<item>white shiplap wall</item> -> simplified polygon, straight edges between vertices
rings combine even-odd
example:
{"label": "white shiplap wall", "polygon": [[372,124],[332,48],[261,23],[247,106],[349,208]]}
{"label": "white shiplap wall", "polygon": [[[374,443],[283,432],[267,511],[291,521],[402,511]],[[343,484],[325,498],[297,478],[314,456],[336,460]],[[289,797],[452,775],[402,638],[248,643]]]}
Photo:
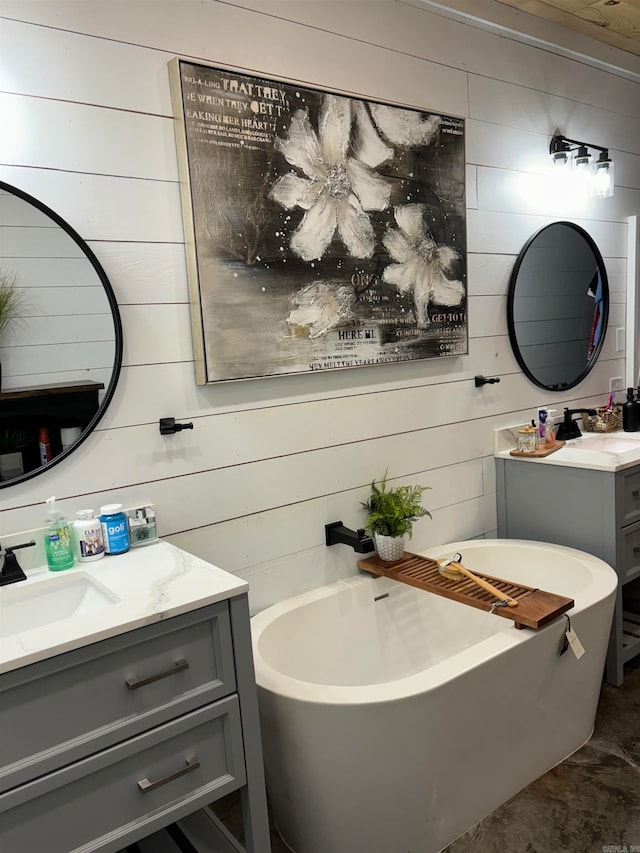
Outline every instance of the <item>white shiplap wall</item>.
{"label": "white shiplap wall", "polygon": [[[532,416],[539,405],[600,404],[606,397],[610,376],[624,376],[624,357],[609,334],[599,363],[581,387],[552,398],[524,379],[511,352],[506,330],[506,296],[509,274],[518,250],[537,228],[562,217],[581,223],[596,240],[607,264],[612,291],[611,328],[624,325],[627,217],[640,208],[640,76],[618,75],[412,4],[390,0],[197,2],[193,0],[83,0],[2,0],[0,7],[2,70],[0,85],[0,178],[34,195],[54,209],[86,239],[109,275],[120,306],[124,329],[124,365],[113,401],[98,429],[72,457],[35,479],[0,491],[0,537],[42,524],[45,497],[54,493],[66,514],[117,499],[127,505],[154,501],[163,537],[250,580],[253,609],[356,570],[357,555],[345,547],[324,547],[324,523],[338,519],[360,527],[369,482],[387,469],[395,480],[430,485],[425,502],[434,518],[419,521],[411,546],[419,550],[441,542],[495,534],[496,517],[491,430]],[[194,382],[183,234],[167,65],[175,54],[382,100],[466,117],[470,344],[468,357],[200,387]],[[618,186],[614,198],[585,204],[559,196],[547,173],[549,137],[556,131],[609,145],[616,161]],[[165,416],[194,421],[194,430],[168,438],[159,436],[158,419]],[[476,390],[472,377],[476,374],[500,375],[501,383]]]}

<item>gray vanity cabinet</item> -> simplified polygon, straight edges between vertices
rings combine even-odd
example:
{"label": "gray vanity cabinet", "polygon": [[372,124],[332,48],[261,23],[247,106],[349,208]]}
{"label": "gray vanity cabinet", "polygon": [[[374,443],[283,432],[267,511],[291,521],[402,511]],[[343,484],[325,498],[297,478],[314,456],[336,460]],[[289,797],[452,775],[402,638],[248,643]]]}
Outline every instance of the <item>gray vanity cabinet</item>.
{"label": "gray vanity cabinet", "polygon": [[624,586],[640,576],[640,466],[614,472],[501,458],[496,458],[498,518],[498,535],[502,538],[517,538],[550,542],[580,549],[601,558],[616,570],[619,582],[607,657],[605,675],[608,683],[618,686],[623,683],[623,664],[640,653],[640,616],[624,611]]}
{"label": "gray vanity cabinet", "polygon": [[0,848],[7,853],[67,853],[73,851],[113,853],[237,789],[242,789],[247,851],[262,853],[270,849],[246,595],[242,595],[9,672],[0,677]]}

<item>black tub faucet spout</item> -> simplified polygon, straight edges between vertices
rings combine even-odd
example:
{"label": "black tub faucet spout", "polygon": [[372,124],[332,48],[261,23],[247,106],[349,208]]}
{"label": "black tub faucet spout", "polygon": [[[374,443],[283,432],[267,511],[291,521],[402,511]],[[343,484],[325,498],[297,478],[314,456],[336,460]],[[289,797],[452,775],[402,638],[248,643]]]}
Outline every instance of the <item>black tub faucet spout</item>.
{"label": "black tub faucet spout", "polygon": [[375,548],[374,542],[366,533],[364,529],[353,530],[348,528],[343,525],[342,521],[337,521],[325,525],[325,542],[328,547],[335,544],[345,544],[351,546],[357,553],[366,553],[373,552]]}

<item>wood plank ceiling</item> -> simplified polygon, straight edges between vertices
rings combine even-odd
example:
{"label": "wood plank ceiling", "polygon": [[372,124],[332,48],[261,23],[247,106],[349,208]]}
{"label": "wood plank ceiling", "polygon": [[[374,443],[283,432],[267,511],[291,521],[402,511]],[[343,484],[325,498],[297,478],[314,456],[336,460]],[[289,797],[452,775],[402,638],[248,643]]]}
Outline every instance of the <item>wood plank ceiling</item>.
{"label": "wood plank ceiling", "polygon": [[498,1],[527,13],[549,20],[615,47],[640,56],[640,0],[500,0]]}

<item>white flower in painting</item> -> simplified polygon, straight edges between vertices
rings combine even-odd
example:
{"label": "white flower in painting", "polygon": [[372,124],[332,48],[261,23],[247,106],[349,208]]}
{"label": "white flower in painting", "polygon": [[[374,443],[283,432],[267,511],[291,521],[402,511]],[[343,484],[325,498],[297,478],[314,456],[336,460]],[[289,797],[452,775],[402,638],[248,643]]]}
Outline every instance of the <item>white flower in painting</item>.
{"label": "white flower in painting", "polygon": [[383,239],[383,243],[395,263],[388,265],[383,272],[383,280],[397,287],[402,294],[412,292],[418,327],[429,326],[428,307],[430,302],[448,306],[455,306],[460,304],[465,294],[465,288],[460,281],[450,279],[444,274],[450,271],[454,262],[460,258],[459,253],[447,246],[438,246],[430,233],[425,229],[424,220],[425,206],[421,204],[412,204],[394,208],[394,215],[399,228],[389,230]]}
{"label": "white flower in painting", "polygon": [[354,101],[354,152],[357,158],[373,169],[391,158],[394,154],[394,150],[382,140],[373,122],[366,104],[360,101]]}
{"label": "white flower in painting", "polygon": [[420,112],[387,106],[381,104],[371,103],[369,107],[376,125],[386,138],[394,144],[409,147],[429,144],[433,139],[440,125],[440,117],[433,115],[424,116]]}
{"label": "white flower in painting", "polygon": [[355,303],[355,295],[352,287],[329,282],[318,281],[303,287],[295,296],[293,301],[297,307],[289,313],[287,320],[289,325],[307,328],[310,339],[318,338],[335,328],[353,320],[353,310]]}
{"label": "white flower in painting", "polygon": [[271,197],[287,209],[298,207],[306,211],[291,239],[291,248],[302,259],[308,261],[321,258],[337,231],[351,256],[358,258],[370,258],[374,249],[374,234],[368,211],[380,211],[388,207],[391,188],[388,182],[372,171],[365,162],[348,154],[352,120],[350,100],[327,94],[323,101],[318,122],[318,133],[312,128],[307,110],[298,110],[291,119],[287,139],[276,138],[276,147],[290,164],[303,173],[304,177],[293,172],[278,178],[270,193]]}
{"label": "white flower in painting", "polygon": [[426,116],[414,110],[409,110],[372,103],[366,104],[360,101],[354,102],[355,128],[354,150],[357,157],[373,169],[394,155],[394,150],[382,137],[394,145],[406,148],[431,144],[440,125],[440,117],[430,115]]}

